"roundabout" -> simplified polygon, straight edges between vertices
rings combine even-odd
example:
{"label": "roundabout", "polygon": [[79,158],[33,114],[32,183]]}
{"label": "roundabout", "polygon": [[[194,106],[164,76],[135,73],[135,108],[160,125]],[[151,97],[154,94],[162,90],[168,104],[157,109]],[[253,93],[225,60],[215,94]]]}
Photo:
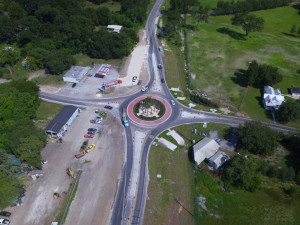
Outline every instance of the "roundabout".
{"label": "roundabout", "polygon": [[130,102],[127,109],[127,113],[130,119],[135,123],[139,125],[154,126],[161,124],[166,121],[167,121],[170,116],[172,112],[172,110],[171,106],[168,102],[168,101],[161,97],[154,95],[146,95],[137,98]]}

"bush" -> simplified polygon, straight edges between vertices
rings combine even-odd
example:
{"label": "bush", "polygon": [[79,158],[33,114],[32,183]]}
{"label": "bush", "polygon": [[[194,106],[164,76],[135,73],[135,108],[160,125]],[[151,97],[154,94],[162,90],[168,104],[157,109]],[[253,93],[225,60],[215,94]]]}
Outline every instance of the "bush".
{"label": "bush", "polygon": [[197,95],[191,94],[190,96],[190,100],[195,103],[203,105],[214,108],[218,108],[218,105],[210,100],[205,98],[203,98]]}

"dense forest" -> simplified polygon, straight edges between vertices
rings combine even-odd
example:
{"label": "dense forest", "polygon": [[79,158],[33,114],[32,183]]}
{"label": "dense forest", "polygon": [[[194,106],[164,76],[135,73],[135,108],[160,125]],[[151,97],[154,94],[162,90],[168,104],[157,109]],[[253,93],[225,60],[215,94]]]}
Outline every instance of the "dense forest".
{"label": "dense forest", "polygon": [[[12,45],[14,44],[22,50],[19,55],[12,51],[2,51],[2,56],[0,62],[3,74],[5,68],[9,66],[13,66],[19,59],[27,57],[27,67],[32,70],[45,68],[48,73],[55,74],[59,74],[70,67],[74,62],[72,55],[79,53],[83,53],[88,55],[93,58],[102,58],[106,59],[117,58],[121,58],[129,54],[138,40],[137,33],[137,27],[141,25],[146,18],[146,11],[149,0],[117,0],[121,5],[121,10],[118,12],[112,12],[105,7],[85,8],[85,1],[81,0],[17,0],[13,1],[9,0],[0,0],[0,42]],[[124,26],[120,34],[109,33],[106,29],[107,24],[115,24]],[[104,2],[103,0],[92,0],[97,4]]]}

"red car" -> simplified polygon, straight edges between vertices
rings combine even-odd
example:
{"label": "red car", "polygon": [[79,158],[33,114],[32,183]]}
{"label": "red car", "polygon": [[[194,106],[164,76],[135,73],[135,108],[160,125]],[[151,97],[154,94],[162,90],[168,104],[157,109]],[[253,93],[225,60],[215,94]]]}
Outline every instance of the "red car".
{"label": "red car", "polygon": [[93,138],[95,136],[91,134],[87,134],[83,136],[86,138]]}

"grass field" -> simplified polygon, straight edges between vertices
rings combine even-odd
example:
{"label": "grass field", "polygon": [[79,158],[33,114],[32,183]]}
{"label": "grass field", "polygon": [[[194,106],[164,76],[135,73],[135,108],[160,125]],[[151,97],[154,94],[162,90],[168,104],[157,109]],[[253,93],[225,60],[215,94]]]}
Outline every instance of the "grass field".
{"label": "grass field", "polygon": [[[198,171],[188,158],[188,150],[192,144],[191,140],[195,138],[198,142],[202,137],[191,133],[191,129],[197,129],[197,132],[209,132],[209,130],[218,130],[220,138],[224,138],[228,126],[219,124],[213,124],[209,123],[207,128],[203,128],[203,124],[184,125],[174,128],[186,141],[186,146],[179,146],[174,152],[162,146],[152,146],[150,151],[148,160],[150,181],[148,188],[148,193],[149,199],[147,199],[143,225],[162,224],[178,224],[229,225],[249,225],[293,225],[300,224],[300,191],[298,186],[296,193],[288,194],[277,186],[277,188],[268,188],[264,187],[260,190],[254,193],[247,192],[235,189],[232,193],[221,191],[222,181],[205,169],[203,173]],[[174,198],[178,199],[188,211],[195,215],[195,218],[177,204]],[[175,144],[175,141],[163,132],[160,136],[167,138]],[[157,174],[161,174],[163,178],[157,178]],[[274,186],[274,181],[269,184]],[[268,184],[265,180],[263,183]]]}
{"label": "grass field", "polygon": [[[210,17],[208,24],[200,24],[197,31],[189,29],[189,37],[191,68],[191,72],[196,75],[196,79],[192,80],[192,86],[206,92],[208,96],[222,102],[230,103],[234,106],[239,107],[243,96],[244,87],[241,81],[242,76],[239,70],[247,69],[247,62],[255,59],[260,63],[266,63],[279,68],[284,77],[282,82],[276,85],[275,88],[280,88],[286,94],[291,85],[300,86],[300,74],[296,72],[300,67],[299,53],[300,49],[300,38],[292,37],[288,34],[293,24],[300,27],[300,18],[295,9],[291,7],[283,7],[274,9],[254,12],[257,16],[262,16],[265,20],[265,27],[263,31],[250,33],[248,38],[243,37],[245,33],[240,27],[231,25],[230,20],[231,16],[226,16]],[[250,90],[250,94],[246,96],[244,108],[240,109],[254,118],[267,118],[257,98],[261,98],[258,90]],[[192,18],[189,18],[189,23],[192,29],[193,25]]]}
{"label": "grass field", "polygon": [[205,205],[208,210],[204,210],[198,203],[197,208],[197,224],[214,225],[219,225],[224,224],[228,225],[243,224],[254,224],[275,225],[284,224],[295,225],[300,223],[300,201],[299,189],[297,194],[291,196],[287,194],[281,189],[273,188],[271,189],[263,188],[255,193],[245,192],[237,189],[233,194],[221,191],[221,182],[218,178],[214,178],[206,173],[196,173],[196,195],[206,200]]}
{"label": "grass field", "polygon": [[[190,147],[193,139],[197,141],[203,138],[198,135],[191,135],[191,129],[197,129],[197,132],[209,132],[209,130],[218,130],[222,137],[223,129],[229,127],[225,125],[213,124],[208,124],[208,128],[203,128],[203,124],[196,124],[192,125],[185,125],[174,128],[184,139],[186,143],[186,146],[179,146],[172,137],[166,135],[165,131],[159,136],[166,138],[174,144],[177,144],[178,148],[174,152],[160,145],[151,147],[148,159],[150,181],[148,188],[148,193],[149,199],[146,203],[146,206],[143,225],[169,224],[176,225],[188,224],[191,225],[195,224],[195,218],[193,217],[178,204],[174,199],[175,198],[189,210],[193,214],[195,214],[195,208],[194,201],[195,197],[194,186],[194,164],[189,161],[188,154],[188,150]],[[162,178],[157,178],[157,174],[161,174]]]}
{"label": "grass field", "polygon": [[63,107],[63,105],[42,101],[39,107],[36,112],[37,118],[37,122],[34,124],[40,128],[44,129],[49,123],[59,112]]}

